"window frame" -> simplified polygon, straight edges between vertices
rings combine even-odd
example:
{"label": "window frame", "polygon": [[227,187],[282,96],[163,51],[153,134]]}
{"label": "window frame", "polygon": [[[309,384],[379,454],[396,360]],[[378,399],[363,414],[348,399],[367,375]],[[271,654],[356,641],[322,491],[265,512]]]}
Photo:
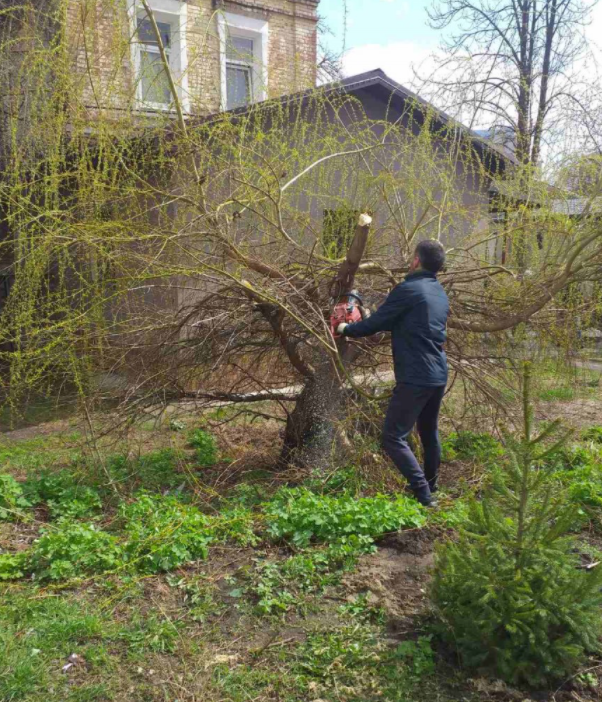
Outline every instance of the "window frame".
{"label": "window frame", "polygon": [[[171,28],[171,46],[169,52],[170,70],[176,84],[178,96],[182,110],[187,113],[190,109],[187,68],[188,68],[187,39],[186,34],[188,7],[186,0],[150,0],[149,4],[156,21],[169,24]],[[138,38],[138,20],[148,18],[145,9],[140,0],[129,0],[128,12],[130,17],[133,76],[136,83],[135,103],[138,109],[156,112],[176,112],[173,103],[160,103],[150,102],[143,99],[141,73],[141,63],[142,45]]]}
{"label": "window frame", "polygon": [[[227,102],[227,70],[228,64],[251,67],[251,97],[250,104],[263,101],[268,98],[268,58],[269,24],[267,20],[261,20],[225,12],[218,15],[218,28],[220,48],[221,98],[221,109],[225,111],[236,108],[229,108]],[[253,62],[229,60],[227,56],[227,44],[230,36],[250,39],[254,40]]]}

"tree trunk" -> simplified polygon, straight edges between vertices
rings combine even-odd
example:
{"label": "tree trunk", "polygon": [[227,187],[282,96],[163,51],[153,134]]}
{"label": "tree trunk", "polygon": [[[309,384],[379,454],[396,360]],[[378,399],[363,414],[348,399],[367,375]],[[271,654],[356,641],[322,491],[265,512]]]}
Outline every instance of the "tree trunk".
{"label": "tree trunk", "polygon": [[337,454],[336,425],[345,415],[345,392],[330,361],[315,371],[316,375],[307,381],[300,397],[297,401],[294,409],[287,422],[281,460],[285,464],[291,464],[323,470],[332,464],[332,459]]}
{"label": "tree trunk", "polygon": [[[349,396],[349,389],[344,386],[331,358],[324,358],[316,367],[315,376],[307,380],[293,411],[288,418],[280,461],[285,465],[295,465],[324,471],[337,459],[341,459],[341,452],[350,447],[347,441],[343,422],[347,416]],[[362,350],[342,339],[339,343],[341,363],[346,366],[354,361]]]}

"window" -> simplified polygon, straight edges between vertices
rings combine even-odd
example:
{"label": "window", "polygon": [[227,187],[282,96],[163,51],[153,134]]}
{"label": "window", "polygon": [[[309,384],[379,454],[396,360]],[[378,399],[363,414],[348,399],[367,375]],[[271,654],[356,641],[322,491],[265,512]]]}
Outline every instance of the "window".
{"label": "window", "polygon": [[[142,107],[159,110],[172,109],[174,100],[170,87],[168,75],[162,60],[159,43],[150,19],[138,0],[130,0],[130,11],[134,30],[133,59],[136,74],[137,100]],[[169,66],[170,72],[176,85],[178,96],[184,110],[188,110],[188,98],[186,68],[187,64],[185,31],[187,12],[187,3],[182,0],[153,0],[150,4]]]}
{"label": "window", "polygon": [[255,42],[252,38],[232,36],[227,40],[226,56],[227,107],[231,109],[249,104],[252,100],[253,92],[253,78],[254,48]]}
{"label": "window", "polygon": [[322,241],[324,255],[331,259],[338,259],[344,257],[353,240],[356,226],[361,211],[346,207],[342,207],[338,209],[328,210],[324,210]]}
{"label": "window", "polygon": [[219,19],[222,71],[222,108],[228,110],[244,106],[265,99],[267,95],[267,68],[268,22],[223,12]]}
{"label": "window", "polygon": [[[144,103],[152,103],[168,105],[172,102],[172,97],[167,74],[165,70],[155,32],[149,19],[138,18],[138,38],[140,49],[139,77],[141,98]],[[172,33],[172,28],[170,24],[163,22],[157,22],[162,44],[169,62],[171,65]]]}

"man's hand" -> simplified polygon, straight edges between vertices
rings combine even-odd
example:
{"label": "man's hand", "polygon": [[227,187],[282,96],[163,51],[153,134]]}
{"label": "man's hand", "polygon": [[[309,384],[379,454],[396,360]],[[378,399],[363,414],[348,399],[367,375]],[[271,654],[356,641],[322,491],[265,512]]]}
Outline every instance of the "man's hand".
{"label": "man's hand", "polygon": [[372,218],[369,214],[365,213],[361,214],[360,213],[358,224],[359,227],[365,227],[370,226],[372,222]]}
{"label": "man's hand", "polygon": [[344,335],[344,331],[349,325],[346,323],[341,323],[337,326],[336,331],[337,335],[343,336]]}

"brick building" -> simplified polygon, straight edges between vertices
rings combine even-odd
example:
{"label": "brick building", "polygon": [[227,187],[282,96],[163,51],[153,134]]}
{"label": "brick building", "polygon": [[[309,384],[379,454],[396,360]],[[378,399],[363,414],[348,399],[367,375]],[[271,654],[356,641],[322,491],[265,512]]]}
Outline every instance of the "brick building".
{"label": "brick building", "polygon": [[[313,87],[316,81],[317,13],[318,0],[147,0],[159,30],[179,99],[185,113],[205,114],[233,108]],[[90,109],[100,108],[131,109],[148,113],[173,109],[173,99],[156,35],[142,0],[68,0],[66,21],[76,72],[80,75],[84,101]]]}

